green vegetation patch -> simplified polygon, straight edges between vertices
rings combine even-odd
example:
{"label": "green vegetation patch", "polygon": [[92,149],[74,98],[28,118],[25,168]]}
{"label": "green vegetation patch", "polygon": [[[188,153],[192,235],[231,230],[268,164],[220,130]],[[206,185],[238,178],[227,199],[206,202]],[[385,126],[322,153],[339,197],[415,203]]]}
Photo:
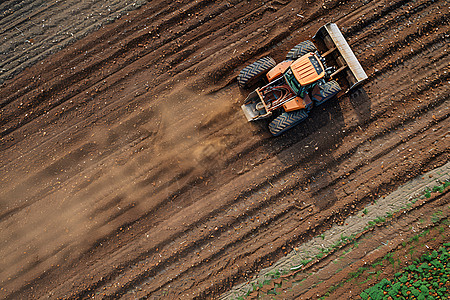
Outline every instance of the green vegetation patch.
{"label": "green vegetation patch", "polygon": [[450,243],[445,243],[438,251],[434,251],[429,254],[425,254],[419,259],[415,261],[410,265],[394,275],[394,279],[390,280],[385,278],[375,285],[367,289],[360,294],[361,298],[365,300],[404,299],[416,299],[421,300],[442,299],[446,299],[450,298]]}

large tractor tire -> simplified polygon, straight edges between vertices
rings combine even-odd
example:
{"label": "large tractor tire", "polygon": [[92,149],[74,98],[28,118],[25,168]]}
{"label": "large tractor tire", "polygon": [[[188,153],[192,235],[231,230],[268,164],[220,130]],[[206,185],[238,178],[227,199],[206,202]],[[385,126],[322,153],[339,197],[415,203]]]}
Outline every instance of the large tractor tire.
{"label": "large tractor tire", "polygon": [[271,135],[277,136],[283,133],[297,125],[308,117],[306,110],[302,109],[294,111],[281,113],[282,114],[269,123],[269,131],[273,134]]}
{"label": "large tractor tire", "polygon": [[288,53],[286,57],[286,60],[295,60],[310,52],[314,52],[318,49],[316,47],[311,41],[307,40],[307,41],[302,42],[297,45],[291,49]]}
{"label": "large tractor tire", "polygon": [[316,105],[320,105],[326,101],[334,97],[340,90],[341,92],[341,88],[339,85],[335,80],[333,80],[321,85],[316,85],[313,90],[312,93],[312,97],[311,97],[315,104]]}
{"label": "large tractor tire", "polygon": [[248,88],[255,83],[264,75],[271,69],[276,66],[275,60],[268,56],[260,59],[244,68],[239,74],[237,78],[238,84],[241,88]]}

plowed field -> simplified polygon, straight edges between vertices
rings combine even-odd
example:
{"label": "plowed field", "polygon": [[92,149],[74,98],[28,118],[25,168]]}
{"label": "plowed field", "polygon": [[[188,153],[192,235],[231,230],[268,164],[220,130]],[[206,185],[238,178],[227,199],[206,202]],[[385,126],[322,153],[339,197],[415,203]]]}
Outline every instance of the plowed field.
{"label": "plowed field", "polygon": [[[56,41],[55,54],[39,57],[40,51],[20,55],[18,48],[2,46],[2,84],[0,88],[0,285],[0,297],[10,299],[41,298],[132,298],[169,299],[212,298],[249,278],[261,268],[273,263],[300,242],[305,241],[412,178],[449,162],[450,11],[448,1],[403,0],[381,1],[199,1],[151,1],[83,37],[88,23],[71,21],[76,13],[57,1],[46,6],[30,5],[21,10],[12,8],[27,1],[7,1],[2,6],[2,40],[32,45],[47,39]],[[369,77],[358,91],[314,109],[304,123],[278,138],[272,138],[265,124],[248,124],[239,106],[246,95],[238,89],[235,79],[241,69],[258,58],[269,55],[279,62],[299,42],[308,39],[326,22],[337,22]],[[44,32],[39,38],[32,38],[21,26],[44,14],[62,27]],[[55,37],[74,25],[81,39],[65,42]],[[89,6],[83,6],[82,11],[104,12],[96,0]],[[119,12],[119,1],[103,1]],[[23,19],[7,17],[8,8]]]}

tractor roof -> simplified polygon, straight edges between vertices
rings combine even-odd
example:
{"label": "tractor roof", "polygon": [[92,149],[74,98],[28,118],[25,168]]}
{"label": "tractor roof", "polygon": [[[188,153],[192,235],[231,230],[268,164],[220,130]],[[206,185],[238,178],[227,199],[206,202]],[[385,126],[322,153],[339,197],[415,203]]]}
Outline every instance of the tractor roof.
{"label": "tractor roof", "polygon": [[292,63],[291,68],[295,77],[299,83],[303,86],[310,84],[324,77],[325,73],[323,65],[318,57],[313,53],[308,53],[298,59]]}

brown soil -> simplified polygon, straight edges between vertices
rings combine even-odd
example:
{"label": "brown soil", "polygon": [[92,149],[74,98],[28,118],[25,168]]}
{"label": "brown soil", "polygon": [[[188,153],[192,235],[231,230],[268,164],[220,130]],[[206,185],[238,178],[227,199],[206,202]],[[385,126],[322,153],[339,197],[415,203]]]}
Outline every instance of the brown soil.
{"label": "brown soil", "polygon": [[[54,298],[211,298],[248,279],[261,268],[277,260],[297,244],[310,238],[408,180],[448,161],[449,95],[449,13],[446,1],[331,1],[312,3],[304,1],[224,1],[153,1],[109,24],[6,81],[0,86],[0,239],[0,297],[10,299],[49,297]],[[244,97],[234,80],[241,68],[260,57],[270,55],[280,62],[291,47],[308,38],[321,26],[330,21],[338,23],[369,77],[359,91],[315,109],[306,122],[279,138],[271,138],[264,124],[248,124],[239,107]],[[70,17],[69,10],[54,13],[61,19]]]}

